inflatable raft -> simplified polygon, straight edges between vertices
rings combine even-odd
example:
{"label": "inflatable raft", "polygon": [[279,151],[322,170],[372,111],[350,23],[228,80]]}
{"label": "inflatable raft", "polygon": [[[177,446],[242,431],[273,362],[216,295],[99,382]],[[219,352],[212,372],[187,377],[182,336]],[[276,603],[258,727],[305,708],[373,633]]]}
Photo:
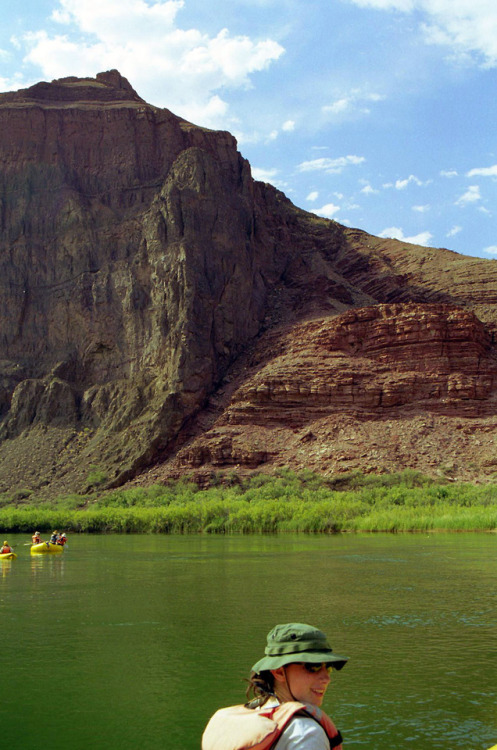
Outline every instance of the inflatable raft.
{"label": "inflatable raft", "polygon": [[16,559],[17,557],[16,553],[14,552],[11,552],[7,553],[0,553],[0,560],[9,560]]}
{"label": "inflatable raft", "polygon": [[38,544],[33,544],[30,549],[31,554],[59,554],[64,551],[64,547],[61,545],[55,544],[48,542],[42,542]]}

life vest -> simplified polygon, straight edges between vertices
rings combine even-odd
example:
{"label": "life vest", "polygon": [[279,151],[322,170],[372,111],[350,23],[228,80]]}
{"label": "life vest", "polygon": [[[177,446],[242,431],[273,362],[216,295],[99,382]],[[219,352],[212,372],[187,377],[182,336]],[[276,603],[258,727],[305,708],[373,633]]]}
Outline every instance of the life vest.
{"label": "life vest", "polygon": [[32,543],[35,544],[39,544],[41,541],[41,537],[38,535],[33,535],[32,538]]}
{"label": "life vest", "polygon": [[330,742],[330,748],[341,750],[342,737],[329,717],[317,707],[311,704],[296,702],[286,702],[279,705],[266,708],[255,709],[242,705],[238,705],[219,709],[210,719],[205,729],[202,737],[201,750],[269,750],[273,747],[292,718],[297,714],[310,716],[322,726]]}
{"label": "life vest", "polygon": [[11,553],[12,551],[11,547],[9,545],[5,545],[1,547],[0,554],[4,554]]}

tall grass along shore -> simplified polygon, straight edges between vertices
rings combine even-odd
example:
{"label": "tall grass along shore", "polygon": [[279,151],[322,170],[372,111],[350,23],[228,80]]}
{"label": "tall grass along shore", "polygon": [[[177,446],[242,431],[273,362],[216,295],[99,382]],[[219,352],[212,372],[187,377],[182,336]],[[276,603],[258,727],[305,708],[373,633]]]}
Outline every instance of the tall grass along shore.
{"label": "tall grass along shore", "polygon": [[214,479],[211,488],[203,489],[186,480],[143,488],[139,487],[89,495],[73,495],[49,501],[38,499],[27,491],[19,491],[12,496],[0,495],[0,527],[3,532],[31,533],[35,528],[44,533],[55,528],[76,532],[203,533],[313,532],[318,533],[379,531],[497,531],[497,484],[474,485],[450,483],[432,479],[412,471],[380,476],[355,472],[326,479],[310,472],[296,473],[283,469],[276,476],[257,475],[239,483],[234,476]]}

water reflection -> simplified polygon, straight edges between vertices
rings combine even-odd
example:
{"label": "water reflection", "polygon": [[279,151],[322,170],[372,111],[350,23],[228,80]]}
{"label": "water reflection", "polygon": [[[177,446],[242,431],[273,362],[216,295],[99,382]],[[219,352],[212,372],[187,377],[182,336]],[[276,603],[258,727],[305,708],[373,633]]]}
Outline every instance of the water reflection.
{"label": "water reflection", "polygon": [[65,561],[62,555],[39,554],[41,555],[30,555],[31,571],[32,578],[41,574],[45,578],[48,572],[49,578],[60,578],[64,577]]}
{"label": "water reflection", "polygon": [[4,559],[0,561],[0,568],[2,576],[2,578],[4,578],[10,575],[12,571],[12,566],[14,562],[15,561],[11,560]]}

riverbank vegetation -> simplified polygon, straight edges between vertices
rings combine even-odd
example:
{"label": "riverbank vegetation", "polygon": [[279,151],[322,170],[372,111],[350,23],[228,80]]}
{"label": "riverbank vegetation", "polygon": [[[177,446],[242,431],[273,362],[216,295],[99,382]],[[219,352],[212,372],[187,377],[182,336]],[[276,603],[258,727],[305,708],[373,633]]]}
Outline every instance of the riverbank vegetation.
{"label": "riverbank vegetation", "polygon": [[0,495],[0,527],[3,531],[29,533],[36,529],[46,533],[54,528],[74,532],[207,533],[312,532],[407,531],[497,531],[497,484],[474,485],[434,480],[411,470],[389,475],[374,475],[357,472],[325,478],[309,472],[297,473],[282,469],[277,475],[257,475],[240,482],[235,476],[215,478],[207,490],[185,480],[144,488],[140,487],[109,491],[96,496],[73,495],[48,501],[39,500],[28,492],[18,492],[15,497]]}

